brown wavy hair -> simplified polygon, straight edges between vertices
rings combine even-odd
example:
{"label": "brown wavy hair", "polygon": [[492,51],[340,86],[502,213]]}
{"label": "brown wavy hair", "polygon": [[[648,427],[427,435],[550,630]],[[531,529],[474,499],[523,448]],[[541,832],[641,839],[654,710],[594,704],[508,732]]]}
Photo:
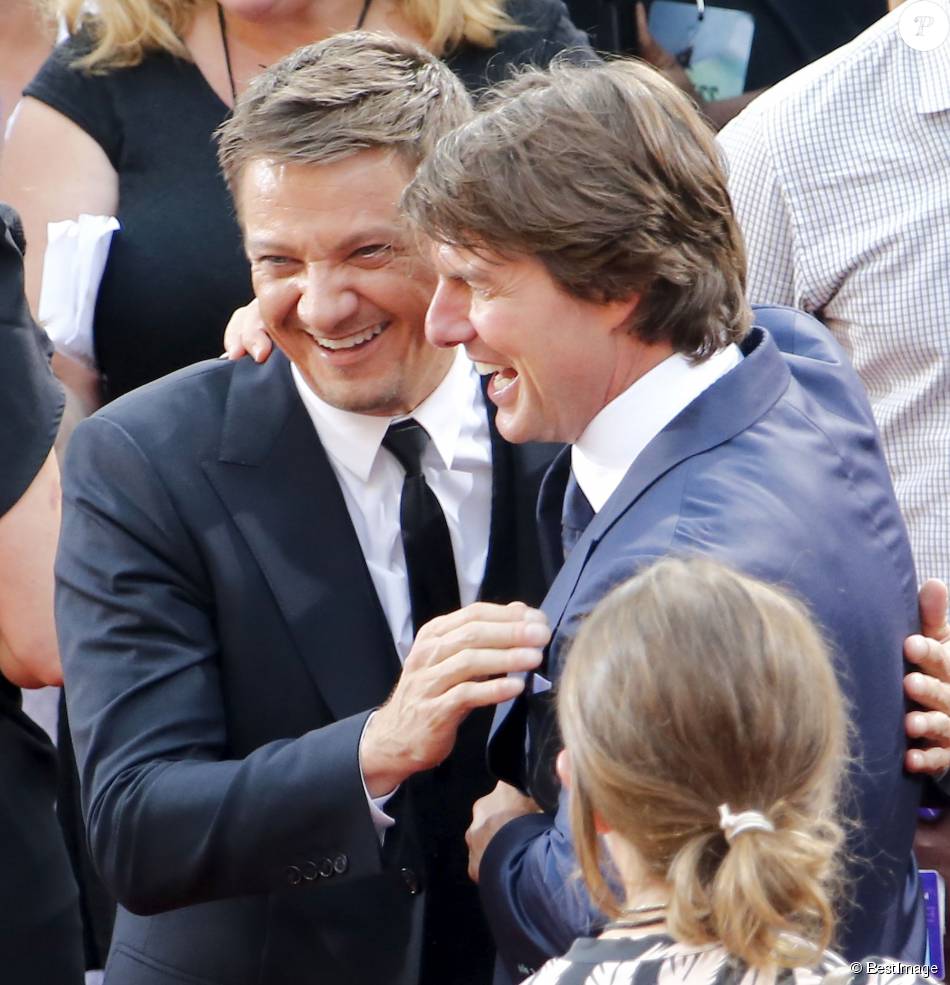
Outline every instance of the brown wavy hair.
{"label": "brown wavy hair", "polygon": [[[85,29],[94,40],[89,52],[76,61],[76,67],[98,72],[138,65],[149,51],[164,51],[186,59],[190,56],[182,40],[198,8],[210,4],[214,0],[97,0],[97,11],[92,13],[85,9],[85,0],[35,0],[52,19],[62,18],[71,34]],[[431,51],[441,57],[465,41],[485,49],[495,47],[498,35],[519,29],[518,25],[506,14],[504,0],[401,0],[407,18],[417,29]]]}
{"label": "brown wavy hair", "polygon": [[[571,822],[582,873],[598,904],[613,915],[620,907],[602,875],[603,847],[595,829],[595,814],[635,850],[648,875],[669,885],[668,928],[676,940],[699,944],[717,942],[752,967],[808,965],[829,945],[835,925],[834,899],[840,891],[842,828],[836,818],[848,756],[849,726],[845,703],[826,647],[803,606],[783,592],[709,561],[666,559],[612,591],[583,625],[568,657],[558,696],[559,724],[572,763]],[[725,802],[733,811],[758,810],[774,825],[775,831],[749,830],[727,843],[719,824],[718,807]]]}
{"label": "brown wavy hair", "polygon": [[629,61],[581,67],[559,58],[548,70],[527,70],[492,92],[473,121],[443,139],[406,190],[403,207],[425,234],[440,242],[506,256],[536,255],[563,289],[584,300],[604,302],[640,296],[631,327],[646,342],[668,341],[678,351],[699,359],[744,336],[752,320],[745,298],[745,253],[713,134],[684,94],[645,64]]}

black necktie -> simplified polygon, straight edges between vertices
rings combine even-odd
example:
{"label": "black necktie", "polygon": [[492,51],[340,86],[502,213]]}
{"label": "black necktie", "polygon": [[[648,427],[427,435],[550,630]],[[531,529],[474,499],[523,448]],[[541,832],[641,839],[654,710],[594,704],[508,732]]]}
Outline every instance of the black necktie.
{"label": "black necktie", "polygon": [[430,438],[424,428],[413,419],[390,425],[382,443],[397,459],[406,471],[400,501],[400,523],[408,576],[410,601],[415,633],[432,618],[458,609],[460,605],[458,581],[449,531],[441,505],[421,472],[421,458]]}
{"label": "black necktie", "polygon": [[[472,803],[492,788],[485,765],[485,747],[492,715],[489,709],[478,709],[461,724],[452,755],[436,768],[412,777],[408,784],[421,838],[421,847],[426,866],[425,945],[419,985],[442,985],[449,980],[464,985],[481,985],[490,979],[492,947],[490,934],[481,915],[476,886],[468,879],[464,834],[470,820]],[[406,470],[400,502],[400,521],[409,582],[411,608],[415,632],[431,618],[460,608],[458,581],[448,527],[441,506],[421,472],[421,458],[430,439],[423,427],[412,419],[391,425],[382,443]]]}
{"label": "black necktie", "polygon": [[577,482],[572,469],[566,486],[562,514],[562,545],[565,558],[567,557],[595,515],[592,506]]}

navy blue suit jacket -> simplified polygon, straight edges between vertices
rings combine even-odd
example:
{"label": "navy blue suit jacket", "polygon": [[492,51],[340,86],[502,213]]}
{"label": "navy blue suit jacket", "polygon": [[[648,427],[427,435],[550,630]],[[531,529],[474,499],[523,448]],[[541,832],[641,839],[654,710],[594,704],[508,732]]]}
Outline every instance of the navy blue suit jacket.
{"label": "navy blue suit jacket", "polygon": [[[854,769],[852,814],[862,826],[851,847],[862,860],[840,944],[850,958],[877,952],[922,961],[922,919],[912,845],[921,782],[903,772],[902,640],[917,629],[916,579],[909,546],[863,389],[841,350],[816,320],[790,309],[766,308],[755,313],[773,334],[755,327],[743,344],[744,360],[680,413],[644,450],[567,558],[543,604],[554,633],[547,657],[547,675],[556,681],[577,625],[607,591],[653,559],[672,554],[709,556],[794,592],[810,609],[831,642],[845,693],[850,697],[858,738],[859,765]],[[514,820],[496,835],[485,854],[480,871],[481,895],[501,953],[514,978],[567,948],[573,938],[588,931],[598,918],[572,875],[576,868],[562,795],[560,806],[548,802],[549,813]],[[495,773],[546,800],[555,745],[549,704],[546,716],[534,714],[544,697],[530,697],[498,709],[489,759]],[[569,459],[566,452],[554,463],[541,491],[540,515],[550,539],[555,538]],[[524,761],[526,719],[547,721],[541,729],[529,728],[532,770]]]}
{"label": "navy blue suit jacket", "polygon": [[[106,976],[109,985],[297,985],[416,984],[424,946],[427,878],[417,777],[408,781],[386,807],[399,821],[387,834],[383,851],[369,815],[358,762],[359,741],[369,710],[385,701],[401,672],[398,657],[335,475],[292,381],[286,358],[277,351],[264,366],[214,360],[181,371],[112,403],[76,428],[65,463],[63,528],[57,565],[57,619],[91,852],[106,885],[120,902]],[[492,533],[480,598],[497,601],[543,596],[534,517],[538,482],[551,457],[551,449],[507,446],[492,428]]]}

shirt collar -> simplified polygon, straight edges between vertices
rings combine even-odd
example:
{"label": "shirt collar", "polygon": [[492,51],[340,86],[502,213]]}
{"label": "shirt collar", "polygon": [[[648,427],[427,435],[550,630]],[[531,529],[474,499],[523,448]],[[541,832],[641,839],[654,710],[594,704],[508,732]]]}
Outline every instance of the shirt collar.
{"label": "shirt collar", "polygon": [[571,459],[575,478],[596,512],[602,508],[640,453],[673,419],[705,390],[739,363],[743,357],[737,345],[731,344],[700,363],[692,363],[682,354],[672,355],[638,379],[596,415],[572,447]]}
{"label": "shirt collar", "polygon": [[[291,363],[291,371],[296,388],[328,455],[363,481],[368,481],[373,464],[389,425],[402,417],[377,416],[346,411],[326,403],[311,390],[295,365]],[[478,387],[478,378],[463,348],[459,347],[455,358],[442,382],[410,415],[426,429],[437,452],[446,468],[451,468],[459,438],[464,408],[471,403],[473,387]]]}

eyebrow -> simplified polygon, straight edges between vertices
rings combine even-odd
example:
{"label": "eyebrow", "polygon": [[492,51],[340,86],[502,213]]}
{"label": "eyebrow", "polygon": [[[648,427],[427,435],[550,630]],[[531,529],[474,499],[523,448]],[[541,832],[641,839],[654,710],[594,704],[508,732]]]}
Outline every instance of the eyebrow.
{"label": "eyebrow", "polygon": [[404,240],[402,232],[398,226],[373,226],[366,229],[358,231],[346,237],[337,248],[338,252],[347,253],[359,245],[364,245],[368,243],[390,243]]}
{"label": "eyebrow", "polygon": [[441,251],[437,251],[437,265],[449,276],[459,277],[466,281],[484,282],[490,280],[490,272],[475,265],[469,260],[460,258],[456,253],[451,260],[447,260]]}
{"label": "eyebrow", "polygon": [[[384,243],[401,242],[403,238],[399,227],[374,226],[349,234],[334,248],[334,253],[347,254],[360,245],[364,245],[368,243]],[[291,253],[295,252],[294,248],[289,247],[286,242],[276,235],[272,237],[266,234],[246,240],[246,251],[257,253]]]}
{"label": "eyebrow", "polygon": [[258,237],[246,240],[245,246],[247,252],[283,253],[288,251],[281,240],[275,238],[261,237]]}

